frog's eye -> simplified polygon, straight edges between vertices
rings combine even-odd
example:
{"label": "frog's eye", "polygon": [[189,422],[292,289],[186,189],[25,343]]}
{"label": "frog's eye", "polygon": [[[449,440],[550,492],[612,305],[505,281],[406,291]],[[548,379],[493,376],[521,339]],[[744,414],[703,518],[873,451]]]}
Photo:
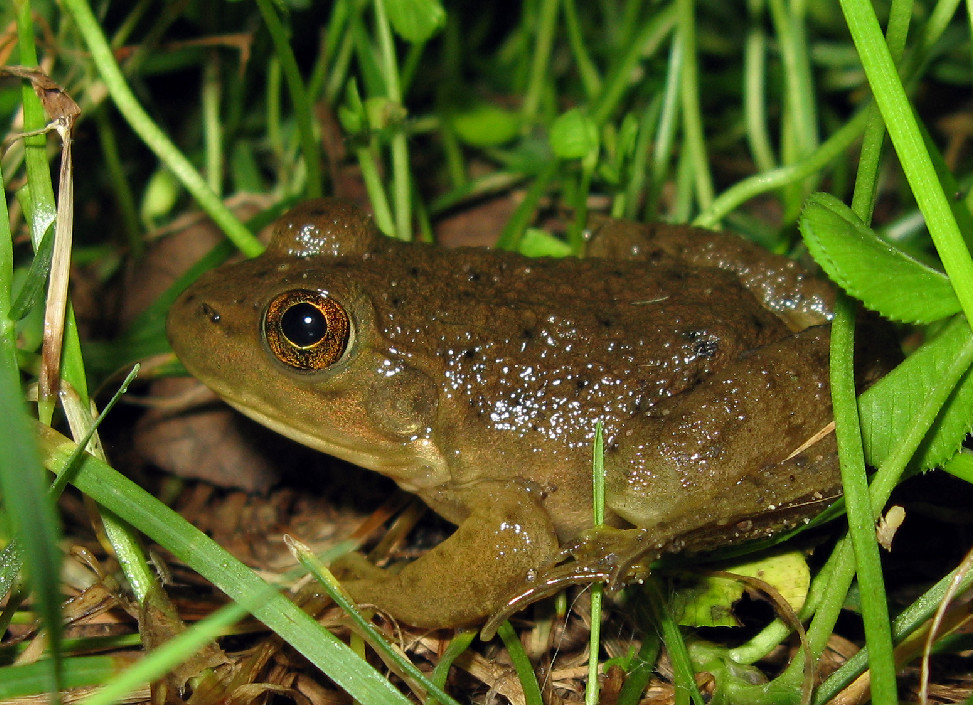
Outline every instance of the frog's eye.
{"label": "frog's eye", "polygon": [[283,363],[298,370],[312,371],[325,369],[339,360],[345,351],[349,341],[351,325],[348,315],[341,305],[325,294],[317,291],[299,289],[281,293],[270,302],[264,315],[263,324],[264,335],[271,352]]}

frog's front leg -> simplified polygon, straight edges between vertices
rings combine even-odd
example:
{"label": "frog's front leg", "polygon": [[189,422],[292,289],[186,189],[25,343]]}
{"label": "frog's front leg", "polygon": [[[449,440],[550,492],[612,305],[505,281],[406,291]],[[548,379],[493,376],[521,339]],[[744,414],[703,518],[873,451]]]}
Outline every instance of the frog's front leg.
{"label": "frog's front leg", "polygon": [[556,560],[559,548],[554,528],[544,508],[531,497],[526,489],[511,483],[483,482],[460,493],[460,500],[470,510],[468,515],[449,538],[397,573],[374,568],[360,572],[359,577],[341,581],[344,587],[358,604],[374,604],[397,619],[415,626],[437,628],[474,624],[501,607],[508,596],[533,579],[539,569]]}

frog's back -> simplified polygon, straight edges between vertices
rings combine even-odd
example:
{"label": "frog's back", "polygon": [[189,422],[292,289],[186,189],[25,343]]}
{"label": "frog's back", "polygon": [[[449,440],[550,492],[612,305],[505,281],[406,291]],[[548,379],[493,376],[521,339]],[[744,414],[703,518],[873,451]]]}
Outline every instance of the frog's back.
{"label": "frog's back", "polygon": [[689,388],[714,369],[745,352],[786,334],[786,327],[728,273],[594,258],[531,259],[512,253],[470,248],[455,250],[385,241],[354,266],[359,283],[371,293],[377,333],[385,344],[442,379],[444,397],[483,427],[535,438],[538,444],[560,439],[572,444],[589,442],[596,418],[603,421],[609,440],[621,421]]}

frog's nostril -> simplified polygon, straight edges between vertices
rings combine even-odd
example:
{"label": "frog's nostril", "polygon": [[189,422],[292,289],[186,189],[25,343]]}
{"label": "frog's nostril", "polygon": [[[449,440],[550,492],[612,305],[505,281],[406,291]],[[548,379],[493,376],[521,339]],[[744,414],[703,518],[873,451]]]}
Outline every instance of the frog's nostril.
{"label": "frog's nostril", "polygon": [[221,314],[214,308],[205,302],[200,304],[200,310],[203,315],[210,320],[211,323],[218,324],[221,322]]}

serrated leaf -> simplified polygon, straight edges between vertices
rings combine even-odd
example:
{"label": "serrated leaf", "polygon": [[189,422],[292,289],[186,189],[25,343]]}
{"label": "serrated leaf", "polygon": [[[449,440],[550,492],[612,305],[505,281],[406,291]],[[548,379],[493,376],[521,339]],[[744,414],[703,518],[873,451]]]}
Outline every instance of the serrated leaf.
{"label": "serrated leaf", "polygon": [[[860,396],[859,405],[866,459],[870,465],[878,466],[886,459],[908,430],[919,421],[919,413],[926,400],[949,375],[949,369],[973,357],[973,335],[965,319],[958,316],[936,336],[920,347],[901,364]],[[955,454],[966,436],[973,428],[973,373],[968,368],[937,416],[929,432],[913,458],[912,465],[921,470],[937,466]]]}
{"label": "serrated leaf", "polygon": [[800,229],[810,253],[831,279],[866,306],[892,320],[914,323],[927,323],[947,317],[960,310],[958,299],[947,277],[942,273],[925,265],[880,238],[868,227],[842,202],[828,194],[818,193],[809,197],[799,220]]}
{"label": "serrated leaf", "polygon": [[386,7],[390,23],[397,34],[407,41],[414,43],[421,43],[426,41],[440,29],[444,26],[446,17],[445,12],[439,0],[387,0]]}
{"label": "serrated leaf", "polygon": [[459,139],[469,145],[482,148],[499,146],[513,139],[519,134],[522,123],[521,114],[487,103],[479,103],[451,116],[450,121]]}
{"label": "serrated leaf", "polygon": [[947,461],[943,466],[942,469],[954,476],[973,485],[973,453],[966,451],[961,451]]}

